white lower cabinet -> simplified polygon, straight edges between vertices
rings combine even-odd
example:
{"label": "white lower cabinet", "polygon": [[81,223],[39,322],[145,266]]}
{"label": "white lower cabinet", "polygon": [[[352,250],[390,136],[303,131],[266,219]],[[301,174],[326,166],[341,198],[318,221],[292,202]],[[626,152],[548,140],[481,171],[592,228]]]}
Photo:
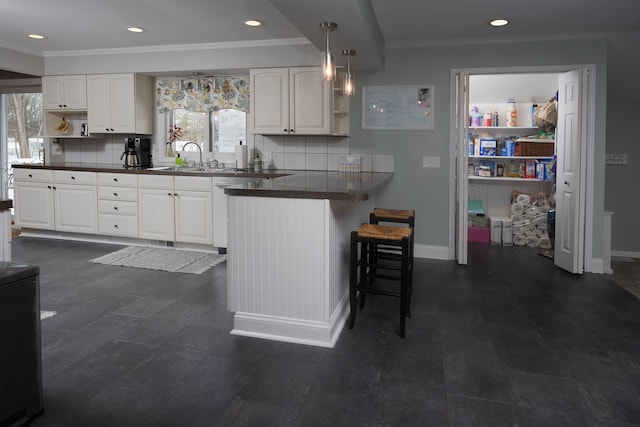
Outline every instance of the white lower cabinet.
{"label": "white lower cabinet", "polygon": [[139,237],[149,239],[213,245],[212,187],[212,179],[208,177],[139,175],[138,180],[139,226]]}
{"label": "white lower cabinet", "polygon": [[97,217],[97,201],[96,174],[92,172],[60,171],[29,169],[16,169],[14,173],[15,223],[21,227],[69,232],[90,233],[94,234],[98,232]]}
{"label": "white lower cabinet", "polygon": [[53,174],[53,171],[49,170],[26,169],[16,168],[14,172],[14,220],[16,225],[25,228],[33,228],[49,230],[54,230]]}
{"label": "white lower cabinet", "polygon": [[53,170],[54,184],[54,222],[56,231],[73,232],[94,234],[98,233],[97,208],[97,177],[95,172]]}
{"label": "white lower cabinet", "polygon": [[98,215],[99,233],[103,235],[109,235],[136,238],[138,237],[138,205],[137,176],[133,174],[98,173]]}
{"label": "white lower cabinet", "polygon": [[213,245],[213,182],[212,177],[157,175],[16,168],[14,172],[14,192],[15,222],[19,227],[78,233],[95,234],[166,241],[172,241],[205,245]]}

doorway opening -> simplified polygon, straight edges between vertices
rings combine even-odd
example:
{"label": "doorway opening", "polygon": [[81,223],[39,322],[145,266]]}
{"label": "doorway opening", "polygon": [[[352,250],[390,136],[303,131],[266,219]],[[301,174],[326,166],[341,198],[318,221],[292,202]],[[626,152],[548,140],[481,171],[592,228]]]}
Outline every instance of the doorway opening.
{"label": "doorway opening", "polygon": [[[557,216],[564,220],[564,225],[571,224],[570,230],[564,231],[561,251],[569,253],[571,258],[559,263],[556,256],[555,263],[573,273],[582,273],[584,268],[590,272],[592,229],[592,196],[586,188],[593,188],[592,174],[587,173],[594,160],[588,157],[593,151],[594,140],[592,124],[595,116],[594,95],[595,90],[593,66],[563,66],[559,67],[526,67],[495,69],[452,70],[451,110],[453,118],[451,132],[451,167],[455,172],[451,177],[451,190],[450,209],[455,213],[450,221],[450,254],[461,264],[467,264],[467,242],[479,237],[469,235],[471,222],[469,215],[470,202],[473,209],[482,208],[486,216],[511,217],[512,195],[523,193],[528,196],[542,194],[549,196],[554,192],[555,183],[535,175],[539,165],[556,159],[552,155],[560,152],[558,164],[562,164],[561,158],[578,173],[569,193],[562,185],[567,183],[566,169],[557,172],[563,177],[560,187],[563,196],[569,194],[573,197],[571,206],[566,205]],[[546,145],[533,121],[533,104],[543,105],[559,90],[563,99],[570,84],[577,96],[576,109],[561,120],[574,120],[569,126],[558,122],[558,129],[578,129],[574,135],[562,134],[540,153],[528,153],[519,157],[503,152],[505,140],[522,140],[527,136],[537,143],[525,146]],[[512,98],[516,100],[517,124],[507,123],[507,113],[513,106],[508,103]],[[529,163],[533,169],[523,175],[519,166],[515,173],[512,169],[507,177],[504,169],[508,166]],[[489,121],[478,123],[474,106],[483,111],[481,118]],[[577,78],[569,83],[563,82],[562,77],[568,75]],[[572,138],[573,142],[565,146],[565,141]]]}

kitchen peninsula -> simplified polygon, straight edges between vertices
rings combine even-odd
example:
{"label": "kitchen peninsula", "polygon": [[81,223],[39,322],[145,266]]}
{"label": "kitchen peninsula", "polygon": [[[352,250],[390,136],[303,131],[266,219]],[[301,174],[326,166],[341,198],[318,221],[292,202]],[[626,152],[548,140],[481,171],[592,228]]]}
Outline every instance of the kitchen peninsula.
{"label": "kitchen peninsula", "polygon": [[367,220],[375,204],[375,196],[393,177],[392,173],[364,172],[353,174],[328,171],[280,170],[268,169],[261,172],[160,167],[145,169],[129,169],[99,165],[65,163],[58,165],[14,165],[16,224],[37,236],[120,243],[157,244],[164,241],[176,244],[197,244],[202,249],[227,248],[228,310],[235,312],[233,334],[328,347],[334,346],[348,315],[349,249],[350,232]]}
{"label": "kitchen peninsula", "polygon": [[367,220],[375,204],[375,195],[393,178],[391,173],[362,173],[350,175],[331,172],[290,171],[293,173],[275,179],[232,186],[224,190],[228,196],[229,236],[227,275],[228,291],[228,308],[235,313],[233,334],[333,348],[349,314],[348,296],[350,232]]}

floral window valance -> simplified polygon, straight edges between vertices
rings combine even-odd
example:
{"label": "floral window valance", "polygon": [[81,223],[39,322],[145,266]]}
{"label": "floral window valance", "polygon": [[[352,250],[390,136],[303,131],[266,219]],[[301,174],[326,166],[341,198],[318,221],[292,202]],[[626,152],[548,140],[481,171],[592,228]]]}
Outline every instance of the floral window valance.
{"label": "floral window valance", "polygon": [[248,76],[240,76],[236,77],[217,77],[156,79],[156,106],[158,114],[177,109],[185,109],[198,112],[214,111],[222,109],[235,109],[249,113],[249,105],[250,93]]}

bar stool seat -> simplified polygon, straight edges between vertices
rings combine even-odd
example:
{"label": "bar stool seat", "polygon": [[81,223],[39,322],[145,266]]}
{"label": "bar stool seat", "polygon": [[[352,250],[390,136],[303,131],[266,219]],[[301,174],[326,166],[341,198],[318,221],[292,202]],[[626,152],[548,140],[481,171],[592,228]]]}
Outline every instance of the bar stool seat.
{"label": "bar stool seat", "polygon": [[[412,270],[410,259],[412,255],[411,244],[413,236],[413,228],[407,227],[388,226],[373,224],[362,224],[357,230],[351,232],[350,265],[350,284],[349,288],[350,304],[350,315],[348,324],[349,330],[354,327],[358,302],[360,296],[360,310],[364,305],[364,298],[367,293],[379,294],[389,296],[400,297],[400,335],[403,339],[406,335],[406,319],[408,312]],[[380,244],[399,249],[398,258],[394,258],[394,262],[383,262],[376,248]],[[376,287],[375,278],[385,279],[399,282],[399,291],[388,290]]]}

